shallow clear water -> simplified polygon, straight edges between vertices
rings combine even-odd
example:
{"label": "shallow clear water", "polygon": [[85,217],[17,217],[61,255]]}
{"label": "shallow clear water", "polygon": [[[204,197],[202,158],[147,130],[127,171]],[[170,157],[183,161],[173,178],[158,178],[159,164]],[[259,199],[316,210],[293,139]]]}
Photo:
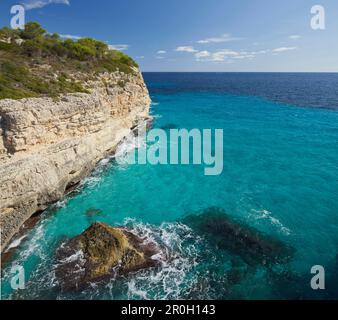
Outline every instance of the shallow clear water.
{"label": "shallow clear water", "polygon": [[[223,74],[144,74],[153,100],[152,112],[156,117],[155,128],[224,128],[224,170],[220,176],[203,176],[203,166],[118,165],[112,160],[102,162],[91,176],[85,180],[77,193],[68,197],[44,213],[41,220],[27,235],[2,273],[2,298],[99,299],[180,299],[184,298],[219,299],[338,298],[338,116],[337,90],[337,75],[304,75],[296,81],[294,76],[284,75],[265,78],[265,90],[261,89],[262,75],[257,75],[258,90],[253,89],[255,81],[254,75]],[[83,292],[60,293],[55,284],[53,258],[56,249],[69,238],[79,234],[93,222],[99,220],[116,226],[127,225],[140,235],[146,236],[166,246],[174,258],[158,269],[145,270],[118,280],[95,285]],[[187,216],[211,207],[222,208],[230,216],[279,240],[295,249],[295,253],[289,264],[276,264],[271,268],[247,265],[240,256],[217,247],[202,234],[197,234],[181,220]],[[26,278],[26,289],[17,293],[10,289],[10,267],[18,264],[24,266]],[[310,289],[311,269],[315,265],[323,265],[326,269],[327,290],[320,292]],[[323,89],[318,83],[324,85],[328,100],[320,94]],[[302,85],[306,88],[301,99],[299,89]],[[292,105],[292,96],[296,97]]]}

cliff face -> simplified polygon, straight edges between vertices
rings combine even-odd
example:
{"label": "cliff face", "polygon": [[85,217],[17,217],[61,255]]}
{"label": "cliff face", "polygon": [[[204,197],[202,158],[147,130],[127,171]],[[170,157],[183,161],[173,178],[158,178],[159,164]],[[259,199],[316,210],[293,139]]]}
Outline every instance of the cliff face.
{"label": "cliff face", "polygon": [[33,98],[17,100],[0,100],[0,208],[1,248],[3,249],[25,221],[36,212],[46,209],[48,205],[62,198],[66,190],[77,183],[89,173],[95,166],[97,162],[109,154],[113,153],[118,143],[129,133],[131,128],[148,117],[150,102],[149,94],[139,71],[135,69],[135,73],[129,75],[117,72],[101,74],[97,79],[88,81],[85,86],[89,88],[91,93],[78,93],[63,95],[57,100],[50,98]]}

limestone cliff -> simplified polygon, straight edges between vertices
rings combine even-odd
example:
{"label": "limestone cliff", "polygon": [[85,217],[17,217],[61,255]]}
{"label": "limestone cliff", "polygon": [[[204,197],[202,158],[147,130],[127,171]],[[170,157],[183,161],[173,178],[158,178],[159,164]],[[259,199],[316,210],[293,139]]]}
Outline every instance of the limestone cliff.
{"label": "limestone cliff", "polygon": [[85,85],[91,93],[75,93],[61,95],[58,99],[46,98],[32,98],[17,100],[5,99],[0,101],[0,209],[1,247],[3,250],[10,240],[24,222],[34,213],[46,209],[48,205],[62,198],[68,188],[76,184],[92,170],[99,160],[114,152],[117,145],[130,131],[138,122],[148,118],[150,102],[149,95],[140,72],[135,68],[135,72],[128,74],[118,72],[104,73],[94,79],[88,80]]}

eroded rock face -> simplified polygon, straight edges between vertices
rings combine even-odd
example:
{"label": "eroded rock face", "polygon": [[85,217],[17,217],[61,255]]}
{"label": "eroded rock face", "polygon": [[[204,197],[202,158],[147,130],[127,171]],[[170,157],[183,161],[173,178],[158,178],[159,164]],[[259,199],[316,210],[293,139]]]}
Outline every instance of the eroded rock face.
{"label": "eroded rock face", "polygon": [[[92,80],[85,85],[92,93],[80,93],[64,95],[57,100],[50,98],[36,98],[16,100],[5,99],[0,101],[0,220],[2,247],[3,250],[11,238],[19,229],[22,224],[34,213],[40,210],[44,210],[48,205],[62,198],[66,190],[75,185],[88,174],[95,167],[96,163],[108,155],[113,153],[118,144],[130,131],[136,124],[149,118],[150,97],[140,72],[136,69],[134,74],[126,75],[118,72],[102,74],[96,80]],[[122,78],[124,85],[118,85]]]}
{"label": "eroded rock face", "polygon": [[153,243],[146,242],[124,228],[115,228],[103,223],[97,222],[92,225],[80,235],[72,239],[58,250],[57,255],[56,277],[58,282],[62,289],[69,290],[80,288],[88,284],[106,277],[114,277],[134,271],[158,265],[159,261],[151,258],[160,252],[159,248]]}

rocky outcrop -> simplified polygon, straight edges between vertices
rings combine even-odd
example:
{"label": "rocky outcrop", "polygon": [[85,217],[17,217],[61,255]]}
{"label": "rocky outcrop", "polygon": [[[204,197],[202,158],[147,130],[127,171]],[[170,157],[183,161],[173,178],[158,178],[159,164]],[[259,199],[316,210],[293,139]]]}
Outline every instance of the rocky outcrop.
{"label": "rocky outcrop", "polygon": [[159,253],[159,248],[153,243],[145,241],[127,230],[123,228],[115,228],[103,223],[97,222],[92,225],[80,235],[72,239],[58,250],[57,255],[56,279],[63,290],[68,290],[80,288],[94,281],[100,280],[106,277],[115,277],[119,275],[149,267],[156,266],[160,261],[151,258]]}
{"label": "rocky outcrop", "polygon": [[135,73],[127,75],[119,72],[102,74],[95,79],[87,82],[86,86],[91,93],[80,93],[63,95],[57,99],[49,98],[35,98],[16,100],[5,99],[0,101],[0,220],[2,247],[4,248],[26,219],[36,212],[43,210],[50,204],[62,198],[66,190],[75,185],[90,172],[101,159],[114,152],[117,145],[130,131],[138,123],[148,118],[150,102],[149,94],[139,71],[135,69]]}

